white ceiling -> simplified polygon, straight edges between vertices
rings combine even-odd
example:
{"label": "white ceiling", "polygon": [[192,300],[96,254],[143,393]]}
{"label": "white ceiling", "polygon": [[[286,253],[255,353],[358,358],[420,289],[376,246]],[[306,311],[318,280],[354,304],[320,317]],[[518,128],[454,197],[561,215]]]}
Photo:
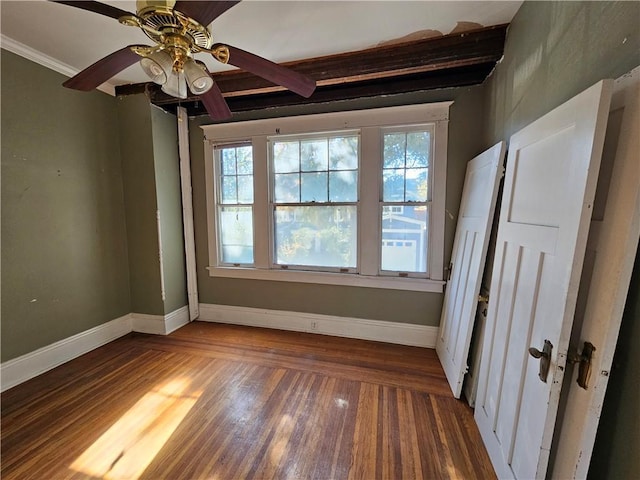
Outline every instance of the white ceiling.
{"label": "white ceiling", "polygon": [[[509,23],[523,1],[291,1],[245,0],[216,19],[211,26],[215,41],[229,44],[262,56],[276,62],[283,62],[364,49],[423,30],[437,30],[444,34],[451,32],[459,22],[473,22],[485,26]],[[40,0],[0,0],[2,47],[39,61],[71,76],[111,52],[130,44],[151,44],[150,40],[138,29],[121,25],[114,19],[68,6]],[[136,63],[115,77],[105,89],[112,90],[114,85],[144,82],[148,80]],[[110,1],[102,2],[135,13],[135,1]],[[198,55],[212,71],[220,71],[227,68],[206,55]]]}

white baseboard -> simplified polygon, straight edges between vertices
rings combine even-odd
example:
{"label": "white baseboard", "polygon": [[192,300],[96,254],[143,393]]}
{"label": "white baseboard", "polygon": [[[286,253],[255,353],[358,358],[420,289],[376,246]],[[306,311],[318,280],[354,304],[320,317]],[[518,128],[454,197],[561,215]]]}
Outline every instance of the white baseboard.
{"label": "white baseboard", "polygon": [[165,335],[164,315],[156,315],[136,313],[130,313],[131,319],[132,331],[142,333]]}
{"label": "white baseboard", "polygon": [[188,305],[186,305],[166,315],[165,316],[165,324],[166,334],[169,334],[187,324],[190,322],[189,309]]}
{"label": "white baseboard", "polygon": [[142,333],[166,335],[189,323],[189,315],[188,306],[184,306],[166,315],[155,315],[135,313],[131,313],[132,323],[132,331]]}
{"label": "white baseboard", "polygon": [[3,363],[0,367],[0,391],[4,391],[75,358],[131,332],[131,316],[128,314],[93,328]]}
{"label": "white baseboard", "polygon": [[270,328],[376,341],[429,348],[435,348],[438,331],[438,327],[355,318],[316,314],[211,304],[199,304],[200,314],[198,321],[204,321]]}
{"label": "white baseboard", "polygon": [[[200,315],[199,320],[213,322],[271,328],[377,341],[435,349],[438,327],[336,316],[210,304],[200,304]],[[133,331],[144,333],[164,335],[169,334],[189,322],[188,305],[166,315],[129,314],[3,363],[0,367],[0,391],[4,391]]]}
{"label": "white baseboard", "polygon": [[67,362],[133,331],[137,332],[164,335],[171,333],[189,322],[189,316],[188,305],[166,315],[153,315],[130,313],[101,325],[62,340],[1,364],[0,369],[0,391],[4,391]]}

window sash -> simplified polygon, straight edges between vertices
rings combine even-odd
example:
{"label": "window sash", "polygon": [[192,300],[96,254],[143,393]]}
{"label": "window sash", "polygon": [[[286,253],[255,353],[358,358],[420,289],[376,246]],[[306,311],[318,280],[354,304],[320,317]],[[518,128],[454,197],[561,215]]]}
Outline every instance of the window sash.
{"label": "window sash", "polygon": [[[359,268],[358,256],[359,244],[358,214],[360,182],[360,132],[356,130],[336,132],[315,132],[307,135],[275,136],[268,138],[269,168],[268,172],[270,189],[269,201],[271,237],[270,266],[275,269],[345,273],[357,273]],[[340,265],[335,259],[336,252],[332,255],[327,252],[324,259],[319,252],[316,261],[312,262],[311,248],[294,243],[301,252],[307,251],[307,258],[302,254],[289,253],[290,262],[285,260],[279,249],[284,246],[279,243],[298,235],[313,243],[318,250],[323,250],[330,236],[325,229],[309,224],[291,232],[288,237],[281,237],[277,229],[286,229],[286,223],[279,224],[276,212],[290,209],[316,209],[320,212],[342,207],[353,208],[355,218],[350,219],[353,228],[348,228],[347,246],[344,241],[333,246],[349,260]],[[331,180],[344,175],[351,176],[355,183],[355,187],[340,199],[333,187],[340,188]],[[356,143],[355,158],[348,156],[341,162],[332,155],[340,145],[331,143],[343,140],[348,144]],[[278,158],[275,151],[278,145],[287,145],[293,149],[290,158],[296,159],[290,164],[282,163],[278,165]],[[305,146],[316,142],[320,155],[314,164],[310,164],[304,154]],[[294,194],[285,199],[287,191],[281,193],[279,179],[291,178],[295,189]],[[305,188],[305,181],[319,180],[314,193]],[[344,201],[345,196],[354,200]]]}
{"label": "window sash", "polygon": [[[239,173],[236,165],[234,174],[223,175],[222,158],[224,150],[246,147],[254,148],[251,142],[243,141],[237,142],[220,144],[213,147],[213,184],[215,203],[216,245],[215,250],[218,264],[222,266],[237,267],[251,267],[255,265],[255,210],[254,206],[255,196],[255,164],[252,151],[252,165],[250,174]],[[225,244],[223,240],[225,233],[222,228],[222,224],[225,218],[221,211],[225,209],[234,209],[251,210],[251,255],[251,262],[225,260],[225,248],[230,248],[231,244]],[[241,202],[238,186],[239,177],[244,178],[251,177],[251,188],[252,196],[251,201]],[[236,202],[223,201],[223,183],[225,178],[234,178],[236,187]],[[237,244],[238,248],[248,246]]]}
{"label": "window sash", "polygon": [[[436,124],[413,124],[388,127],[380,129],[380,143],[381,163],[379,171],[379,197],[378,216],[380,223],[378,242],[378,275],[424,278],[430,278],[432,266],[431,261],[431,255],[433,248],[431,234],[434,228],[432,212],[433,183],[435,163]],[[425,207],[427,211],[426,230],[423,248],[418,247],[417,257],[423,255],[426,262],[424,271],[417,271],[399,268],[395,269],[385,267],[383,259],[385,252],[383,247],[384,237],[382,222],[385,207]],[[427,173],[426,185],[427,193],[424,200],[407,200],[407,176],[403,174],[403,194],[401,200],[391,200],[385,199],[385,172],[396,169],[405,171],[419,169],[426,169]],[[429,134],[429,141],[426,165],[406,165],[408,134],[425,132]],[[386,135],[405,135],[405,144],[403,152],[403,162],[401,166],[385,168],[385,139]],[[421,235],[415,241],[420,242]]]}
{"label": "window sash", "polygon": [[[432,250],[430,247],[431,219],[432,217],[431,212],[432,202],[380,202],[379,207],[380,225],[379,234],[380,253],[378,259],[378,275],[384,275],[405,277],[426,278],[430,278],[430,257]],[[384,247],[385,240],[402,242],[413,241],[417,247],[415,255],[415,260],[419,262],[421,267],[424,262],[424,271],[416,269],[402,268],[384,268],[384,254],[386,253]],[[410,225],[419,220],[406,217],[404,207],[413,208],[425,208],[426,220],[425,225],[420,228],[412,228],[408,226],[405,228],[399,228],[397,224],[395,229],[386,229],[387,237],[385,238],[384,218],[385,212],[385,207],[390,208],[388,212],[388,216],[402,217],[407,218],[406,223]],[[402,207],[402,212],[394,212],[390,209]],[[404,235],[411,237],[408,238],[399,238]],[[393,238],[394,234],[399,237]],[[421,232],[424,228],[424,234]]]}
{"label": "window sash", "polygon": [[[220,265],[239,267],[253,266],[255,262],[255,230],[253,226],[254,209],[252,205],[240,204],[228,205],[230,204],[218,204],[217,212],[218,232],[218,237],[217,241],[218,247],[218,259]],[[226,209],[231,210],[236,208],[242,210],[250,210],[251,223],[250,226],[251,233],[243,236],[241,232],[234,232],[226,233],[222,226],[225,221],[225,215],[221,212]],[[243,258],[247,257],[246,250],[251,247],[251,261],[244,261],[240,259],[233,261],[229,259],[225,259],[225,249],[234,250],[239,251],[235,254]],[[225,235],[237,238],[236,242],[224,242]],[[250,237],[250,244],[246,243],[246,236]]]}
{"label": "window sash", "polygon": [[[357,273],[359,268],[358,248],[360,235],[358,228],[358,205],[350,203],[330,204],[307,203],[307,204],[272,205],[271,214],[273,232],[272,236],[271,267],[277,269],[283,269],[346,273]],[[352,210],[352,218],[344,218],[343,227],[348,227],[343,230],[348,232],[348,237],[342,239],[343,249],[338,242],[338,252],[327,252],[329,258],[333,258],[337,255],[346,255],[349,261],[342,264],[329,265],[330,261],[324,264],[289,261],[279,261],[278,244],[278,221],[276,217],[276,210],[289,208],[306,208],[322,210],[338,209],[342,207]],[[298,230],[307,236],[301,240],[306,241],[301,247],[306,246],[308,250],[316,249],[321,250],[324,242],[333,237],[332,233],[317,227],[311,223],[303,222],[302,228]],[[321,225],[329,225],[328,220]],[[282,226],[286,229],[286,223]],[[292,235],[298,232],[293,231]]]}

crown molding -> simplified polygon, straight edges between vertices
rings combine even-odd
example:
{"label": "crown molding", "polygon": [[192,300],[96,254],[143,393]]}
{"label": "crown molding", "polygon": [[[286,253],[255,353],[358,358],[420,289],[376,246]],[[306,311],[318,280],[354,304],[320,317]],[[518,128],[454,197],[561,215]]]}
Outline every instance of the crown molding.
{"label": "crown molding", "polygon": [[[11,38],[3,34],[0,34],[0,43],[2,48],[38,64],[69,77],[76,75],[80,71],[75,68],[70,66],[26,45]],[[115,97],[115,85],[105,82],[96,89]]]}

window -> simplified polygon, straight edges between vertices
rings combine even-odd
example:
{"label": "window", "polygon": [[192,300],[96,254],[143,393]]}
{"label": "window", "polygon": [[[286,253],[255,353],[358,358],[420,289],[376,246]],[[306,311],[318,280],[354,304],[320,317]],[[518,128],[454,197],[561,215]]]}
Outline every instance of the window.
{"label": "window", "polygon": [[216,200],[217,208],[217,220],[218,244],[220,245],[218,261],[222,264],[231,264],[237,266],[244,264],[253,264],[253,168],[252,147],[250,144],[237,146],[221,146],[216,149],[216,172],[218,196]]}
{"label": "window", "polygon": [[383,134],[382,195],[382,231],[381,270],[389,272],[412,272],[428,275],[427,253],[428,237],[428,218],[431,190],[430,186],[429,163],[431,155],[431,131],[421,127],[415,130],[409,129],[402,131],[393,130]]}
{"label": "window", "polygon": [[353,271],[357,266],[357,227],[359,138],[357,134],[342,134],[324,137],[273,139],[270,143],[273,190],[271,202],[273,214],[274,242],[274,263],[282,267],[296,266],[320,269],[337,269],[342,272]]}
{"label": "window", "polygon": [[444,207],[446,175],[446,154],[448,103],[316,115],[204,126],[207,182],[207,205],[210,254],[209,275],[218,276],[442,292],[443,283]]}

